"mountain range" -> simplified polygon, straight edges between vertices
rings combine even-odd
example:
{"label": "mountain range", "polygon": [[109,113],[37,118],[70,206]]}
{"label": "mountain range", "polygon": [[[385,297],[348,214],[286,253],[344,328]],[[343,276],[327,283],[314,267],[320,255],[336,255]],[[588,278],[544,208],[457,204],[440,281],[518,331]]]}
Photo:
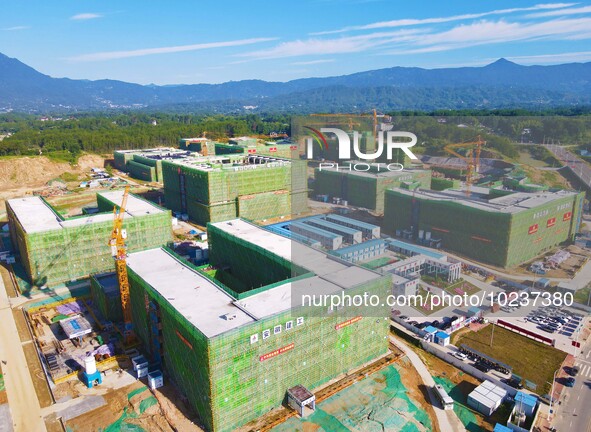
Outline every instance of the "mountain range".
{"label": "mountain range", "polygon": [[220,84],[200,84],[167,86],[143,85],[107,79],[92,81],[50,77],[17,60],[0,54],[0,111],[40,113],[50,112],[99,111],[122,109],[138,109],[160,111],[215,112],[219,113],[272,111],[289,112],[344,112],[366,111],[374,107],[383,111],[404,110],[469,109],[480,108],[484,109],[516,107],[535,109],[542,108],[591,105],[591,63],[575,63],[546,66],[525,66],[503,59],[482,67],[470,67],[427,69],[412,67],[395,67],[332,77],[299,79],[286,82],[270,82],[259,80],[232,81]]}

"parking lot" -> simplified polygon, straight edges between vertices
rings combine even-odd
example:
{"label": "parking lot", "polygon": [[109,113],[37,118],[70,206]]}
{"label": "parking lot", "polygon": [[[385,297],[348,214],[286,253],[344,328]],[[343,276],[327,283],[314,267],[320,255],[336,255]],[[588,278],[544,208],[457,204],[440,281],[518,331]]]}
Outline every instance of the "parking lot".
{"label": "parking lot", "polygon": [[488,315],[491,320],[500,319],[545,337],[554,339],[554,345],[557,349],[571,354],[575,354],[575,348],[572,343],[582,338],[582,332],[587,322],[586,317],[583,312],[575,309],[564,307],[561,308],[552,306],[524,306],[520,308],[503,308],[495,313]]}

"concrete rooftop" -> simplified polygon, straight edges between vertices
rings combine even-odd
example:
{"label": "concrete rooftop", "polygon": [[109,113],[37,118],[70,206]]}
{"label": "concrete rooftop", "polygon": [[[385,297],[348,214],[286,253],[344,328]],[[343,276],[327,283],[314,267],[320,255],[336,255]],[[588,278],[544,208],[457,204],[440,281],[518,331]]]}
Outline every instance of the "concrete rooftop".
{"label": "concrete rooftop", "polygon": [[[154,249],[130,254],[127,261],[129,267],[159,293],[190,322],[208,337],[213,337],[227,331],[288,310],[301,304],[302,294],[334,294],[368,281],[382,277],[379,273],[328,257],[326,254],[240,219],[212,224],[246,241],[262,247],[273,253],[289,260],[313,273],[309,276],[281,284],[260,293],[238,300],[228,294],[218,285],[184,264],[163,249]],[[229,321],[226,316],[233,316]]]}
{"label": "concrete rooftop", "polygon": [[[51,208],[44,200],[37,196],[31,196],[27,197],[12,199],[7,201],[26,233],[34,233],[97,223],[112,220],[113,217],[111,213],[103,213],[80,217],[66,219],[62,220]],[[135,217],[164,212],[160,208],[131,194],[129,194],[126,212],[126,217]],[[97,193],[115,204],[120,204],[122,200],[124,191],[120,190],[115,191],[102,192]]]}
{"label": "concrete rooftop", "polygon": [[241,310],[233,304],[234,299],[214,283],[196,271],[188,267],[163,249],[159,248],[130,254],[127,260],[127,265],[167,301],[192,324],[196,327],[206,336],[210,338],[227,331],[255,321],[251,316]]}
{"label": "concrete rooftop", "polygon": [[467,196],[463,190],[454,189],[450,189],[442,191],[437,191],[417,189],[416,191],[411,191],[399,188],[393,188],[394,191],[419,199],[426,199],[436,201],[455,202],[459,204],[488,211],[515,214],[567,197],[573,197],[578,192],[562,190],[554,192],[547,191],[530,193],[524,192],[515,192],[504,196],[488,199],[488,189],[484,188],[473,187],[471,195]]}

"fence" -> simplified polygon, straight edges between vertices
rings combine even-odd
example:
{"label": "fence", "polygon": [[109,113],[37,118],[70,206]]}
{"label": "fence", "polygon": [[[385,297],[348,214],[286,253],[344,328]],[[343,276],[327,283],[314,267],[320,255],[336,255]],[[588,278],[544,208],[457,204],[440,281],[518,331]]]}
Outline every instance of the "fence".
{"label": "fence", "polygon": [[498,319],[496,324],[499,326],[534,340],[547,344],[554,347],[555,340],[538,334],[529,330],[523,328],[505,321]]}

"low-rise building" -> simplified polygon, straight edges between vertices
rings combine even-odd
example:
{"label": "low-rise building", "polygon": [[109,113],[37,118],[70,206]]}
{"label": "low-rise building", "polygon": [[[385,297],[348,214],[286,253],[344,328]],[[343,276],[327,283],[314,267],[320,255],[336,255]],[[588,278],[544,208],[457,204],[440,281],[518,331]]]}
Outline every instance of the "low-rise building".
{"label": "low-rise building", "polygon": [[507,395],[507,391],[505,389],[494,384],[490,381],[486,380],[469,394],[467,400],[468,405],[474,409],[487,417],[493,414],[501,404]]}

